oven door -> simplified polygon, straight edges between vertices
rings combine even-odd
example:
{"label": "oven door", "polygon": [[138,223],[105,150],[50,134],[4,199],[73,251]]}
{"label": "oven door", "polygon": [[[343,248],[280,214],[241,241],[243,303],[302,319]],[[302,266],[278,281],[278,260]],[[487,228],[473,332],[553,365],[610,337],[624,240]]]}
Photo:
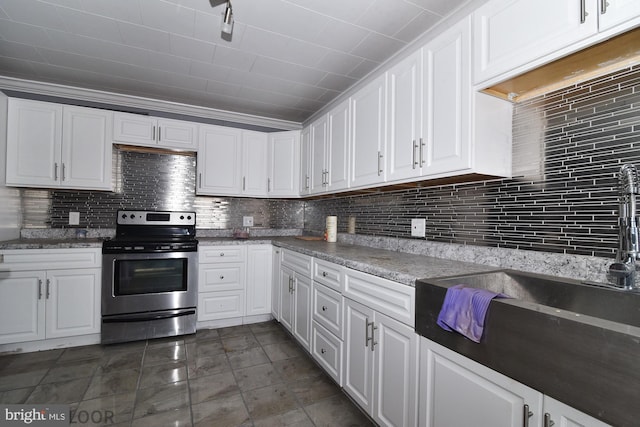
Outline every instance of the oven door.
{"label": "oven door", "polygon": [[102,303],[102,316],[138,314],[154,312],[187,309],[195,309],[197,302],[197,252],[170,252],[166,253],[131,253],[103,254]]}

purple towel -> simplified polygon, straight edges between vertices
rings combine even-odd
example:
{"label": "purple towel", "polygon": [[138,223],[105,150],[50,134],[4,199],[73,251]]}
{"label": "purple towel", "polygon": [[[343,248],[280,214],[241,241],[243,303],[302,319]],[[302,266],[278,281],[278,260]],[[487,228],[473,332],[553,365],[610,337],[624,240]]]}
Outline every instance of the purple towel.
{"label": "purple towel", "polygon": [[489,291],[484,289],[471,288],[464,285],[457,285],[448,289],[446,294],[445,299],[437,320],[437,324],[444,329],[448,331],[456,331],[479,344],[483,331],[485,317],[490,303],[492,299],[497,297],[504,298],[509,298],[506,295]]}

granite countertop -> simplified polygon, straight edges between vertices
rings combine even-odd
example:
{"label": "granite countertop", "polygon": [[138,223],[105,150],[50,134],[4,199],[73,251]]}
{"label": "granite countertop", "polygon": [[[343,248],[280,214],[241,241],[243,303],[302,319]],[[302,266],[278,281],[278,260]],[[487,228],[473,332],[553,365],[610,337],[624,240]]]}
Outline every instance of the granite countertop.
{"label": "granite countertop", "polygon": [[293,237],[272,238],[272,243],[277,246],[295,251],[340,265],[414,287],[417,279],[451,276],[455,275],[485,271],[497,270],[497,267],[412,254],[402,252],[341,243],[330,243],[323,241],[307,241]]}
{"label": "granite countertop", "polygon": [[[303,240],[295,237],[259,236],[246,239],[236,239],[229,237],[198,237],[199,246],[258,244],[271,244],[298,252],[340,265],[414,287],[417,279],[440,277],[494,270],[498,268],[485,265],[444,259],[395,251],[350,244]],[[101,248],[104,238],[70,238],[62,239],[40,238],[26,238],[0,242],[0,250],[27,249]]]}

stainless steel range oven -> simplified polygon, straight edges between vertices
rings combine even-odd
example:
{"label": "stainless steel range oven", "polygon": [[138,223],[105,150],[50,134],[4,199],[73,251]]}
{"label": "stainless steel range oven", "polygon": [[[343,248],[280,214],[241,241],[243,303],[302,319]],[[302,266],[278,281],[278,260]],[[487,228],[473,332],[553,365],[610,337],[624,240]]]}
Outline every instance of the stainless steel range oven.
{"label": "stainless steel range oven", "polygon": [[196,324],[198,243],[195,237],[195,212],[117,211],[116,237],[103,243],[102,304],[102,323],[101,340],[103,344],[196,333]]}

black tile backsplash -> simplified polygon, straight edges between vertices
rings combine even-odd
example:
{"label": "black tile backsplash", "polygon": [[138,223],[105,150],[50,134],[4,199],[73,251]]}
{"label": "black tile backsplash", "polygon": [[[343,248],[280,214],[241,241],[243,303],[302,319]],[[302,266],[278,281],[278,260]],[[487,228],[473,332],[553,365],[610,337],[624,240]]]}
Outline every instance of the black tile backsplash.
{"label": "black tile backsplash", "polygon": [[114,193],[82,191],[19,190],[24,227],[67,227],[69,211],[81,211],[81,226],[95,228],[114,228],[115,210],[123,208],[188,209],[197,211],[199,228],[240,228],[243,215],[253,215],[256,226],[275,228],[303,228],[309,232],[323,232],[326,215],[338,215],[339,232],[346,232],[348,216],[355,216],[357,234],[408,238],[411,218],[427,218],[427,240],[540,251],[613,257],[617,243],[617,202],[616,175],[621,165],[627,163],[640,164],[640,65],[515,104],[513,120],[513,178],[410,189],[398,191],[304,201],[195,196],[195,156],[133,152],[114,149]]}

